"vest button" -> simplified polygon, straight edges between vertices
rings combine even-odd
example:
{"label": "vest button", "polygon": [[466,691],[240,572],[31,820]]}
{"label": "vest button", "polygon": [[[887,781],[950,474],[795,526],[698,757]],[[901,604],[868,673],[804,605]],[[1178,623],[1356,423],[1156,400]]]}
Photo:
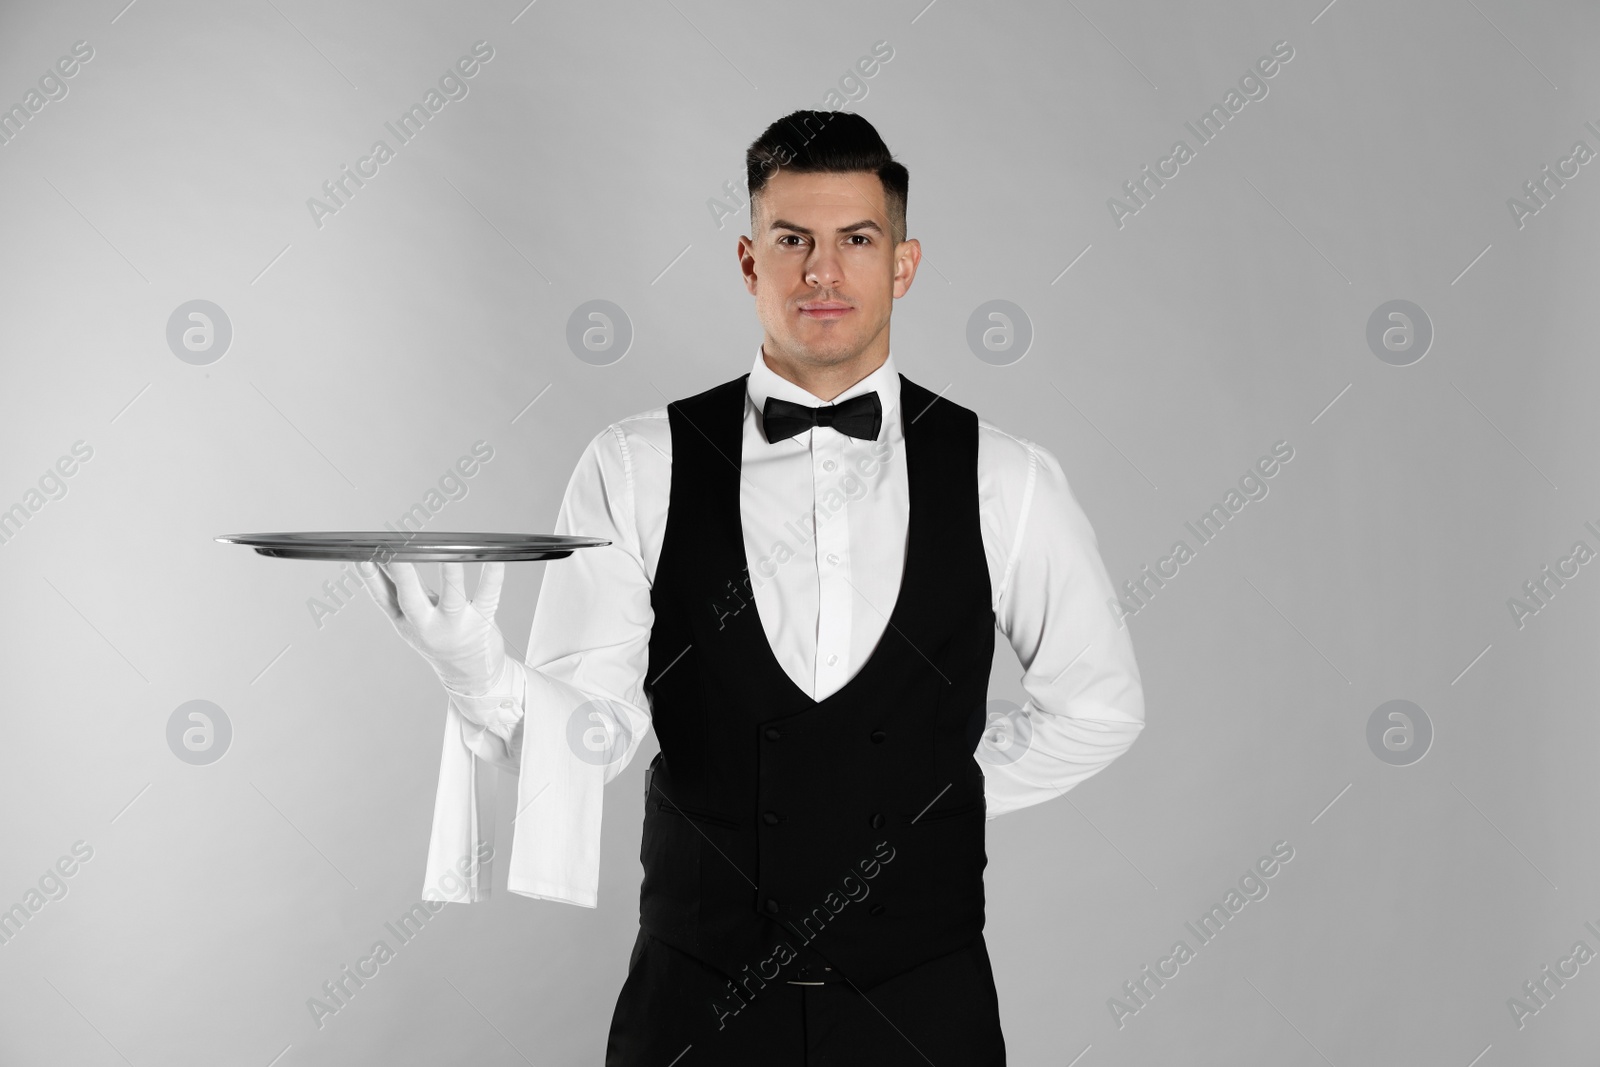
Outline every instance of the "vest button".
{"label": "vest button", "polygon": [[872,827],[876,829],[882,827],[885,822],[885,817],[880,813],[872,815],[871,823]]}
{"label": "vest button", "polygon": [[781,735],[778,729],[769,727],[765,731],[765,736],[768,741],[777,741]]}
{"label": "vest button", "polygon": [[779,910],[779,904],[774,898],[768,898],[765,904],[766,911],[770,914],[777,914]]}
{"label": "vest button", "polygon": [[768,825],[775,825],[780,821],[778,815],[773,812],[769,811],[763,814],[763,821]]}
{"label": "vest button", "polygon": [[882,914],[885,910],[885,906],[881,903],[873,906],[870,910],[870,914],[875,916]]}
{"label": "vest button", "polygon": [[886,736],[885,732],[881,730],[876,730],[870,736],[872,743],[881,743],[885,740]]}

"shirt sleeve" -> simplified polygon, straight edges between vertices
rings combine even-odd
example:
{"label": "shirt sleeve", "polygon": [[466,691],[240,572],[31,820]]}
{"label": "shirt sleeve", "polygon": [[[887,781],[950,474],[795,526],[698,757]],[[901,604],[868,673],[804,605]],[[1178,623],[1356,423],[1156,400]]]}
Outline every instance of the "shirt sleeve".
{"label": "shirt sleeve", "polygon": [[1129,632],[1106,606],[1115,598],[1112,584],[1099,554],[1096,536],[1055,457],[1040,445],[1008,437],[999,453],[1010,457],[1009,476],[996,476],[1002,512],[1016,516],[1015,523],[997,523],[1012,539],[996,602],[997,626],[1009,640],[1023,668],[1022,685],[1029,698],[1002,722],[992,717],[979,753],[986,780],[988,818],[1053,799],[1105,768],[1132,745],[1144,726],[1143,692]]}
{"label": "shirt sleeve", "polygon": [[520,774],[508,890],[532,897],[596,907],[602,788],[628,765],[650,727],[649,705],[643,690],[653,618],[647,569],[642,557],[632,487],[635,473],[626,436],[614,425],[591,441],[569,481],[553,532],[607,539],[611,545],[584,549],[546,564],[523,664],[509,657],[507,669],[487,695],[449,694],[461,716],[463,740],[476,756]]}

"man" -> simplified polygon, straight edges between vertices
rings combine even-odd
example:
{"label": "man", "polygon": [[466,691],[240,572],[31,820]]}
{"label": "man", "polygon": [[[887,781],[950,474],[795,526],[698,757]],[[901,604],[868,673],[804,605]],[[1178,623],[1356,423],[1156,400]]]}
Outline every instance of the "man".
{"label": "man", "polygon": [[[905,233],[907,174],[866,120],[849,113],[799,111],[772,125],[747,151],[752,233],[738,240],[738,260],[765,334],[748,375],[609,427],[590,443],[566,491],[556,530],[610,539],[547,568],[524,666],[508,656],[493,620],[504,564],[486,564],[475,603],[466,601],[460,564],[445,565],[436,605],[409,564],[367,567],[367,586],[407,640],[432,663],[451,695],[429,874],[489,837],[474,756],[520,772],[509,889],[526,895],[595,906],[601,795],[652,727],[662,748],[646,775],[639,932],[610,1029],[607,1065],[1001,1065],[1005,1056],[994,983],[982,934],[985,818],[1051,799],[1102,769],[1132,744],[1143,724],[1143,695],[1128,635],[1104,606],[1115,597],[1092,532],[1054,456],[902,376],[890,352],[891,303],[910,289],[922,252]],[[996,627],[1018,653],[1028,694],[1010,749],[981,744]],[[481,870],[472,870],[468,901],[487,891]]]}

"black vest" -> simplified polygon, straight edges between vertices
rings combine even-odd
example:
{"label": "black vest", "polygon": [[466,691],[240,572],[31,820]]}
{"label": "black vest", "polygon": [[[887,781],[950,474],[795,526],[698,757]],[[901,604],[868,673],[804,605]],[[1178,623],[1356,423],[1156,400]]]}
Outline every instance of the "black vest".
{"label": "black vest", "polygon": [[661,751],[648,770],[642,848],[641,928],[649,934],[735,978],[772,978],[792,948],[804,966],[822,960],[863,989],[969,943],[984,926],[984,775],[974,755],[984,724],[996,625],[979,519],[976,414],[900,377],[905,451],[885,461],[907,463],[910,507],[907,551],[898,599],[872,656],[840,690],[817,702],[793,683],[770,648],[752,596],[740,514],[740,464],[747,375],[668,406],[672,453],[669,512],[651,598],[654,614],[645,687]]}

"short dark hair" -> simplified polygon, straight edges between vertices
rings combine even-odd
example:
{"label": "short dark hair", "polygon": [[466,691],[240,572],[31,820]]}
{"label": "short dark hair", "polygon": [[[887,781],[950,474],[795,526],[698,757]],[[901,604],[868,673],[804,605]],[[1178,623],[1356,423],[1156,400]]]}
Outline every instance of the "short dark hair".
{"label": "short dark hair", "polygon": [[906,240],[907,168],[895,160],[876,130],[866,119],[852,112],[797,110],[771,124],[746,152],[747,177],[753,228],[758,197],[770,178],[781,169],[799,173],[833,173],[870,172],[876,174],[884,189],[892,236],[896,243]]}

